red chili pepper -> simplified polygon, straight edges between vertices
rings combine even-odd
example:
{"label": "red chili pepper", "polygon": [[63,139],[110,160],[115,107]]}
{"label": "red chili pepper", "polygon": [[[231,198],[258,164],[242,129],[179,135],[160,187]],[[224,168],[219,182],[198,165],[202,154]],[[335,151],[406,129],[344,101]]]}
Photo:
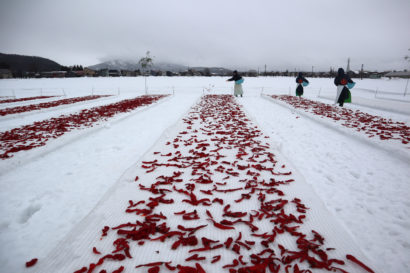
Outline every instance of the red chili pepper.
{"label": "red chili pepper", "polygon": [[124,270],[124,266],[120,266],[120,267],[112,272],[113,273],[120,273]]}
{"label": "red chili pepper", "polygon": [[176,212],[173,214],[178,215],[182,215],[186,213],[186,211],[184,210],[180,212]]}
{"label": "red chili pepper", "polygon": [[233,227],[224,225],[217,222],[212,219],[208,219],[211,220],[216,228],[224,230],[232,229],[236,229]]}
{"label": "red chili pepper", "polygon": [[373,273],[375,272],[363,263],[360,261],[355,257],[352,255],[348,254],[347,253],[346,258],[349,260],[355,263],[360,266],[367,271],[371,273]]}
{"label": "red chili pepper", "polygon": [[84,267],[76,271],[73,272],[75,273],[83,273],[87,271],[88,270],[87,267]]}
{"label": "red chili pepper", "polygon": [[234,259],[232,262],[232,264],[228,264],[223,266],[223,268],[235,267],[239,265],[239,263],[237,259]]}
{"label": "red chili pepper", "polygon": [[214,198],[212,202],[213,203],[217,202],[218,203],[222,205],[224,204],[224,203],[223,199],[218,198]]}
{"label": "red chili pepper", "polygon": [[197,273],[206,273],[206,272],[202,267],[200,264],[196,263],[195,265],[197,270]]}
{"label": "red chili pepper", "polygon": [[156,267],[153,267],[149,269],[148,268],[148,273],[159,273],[160,271],[160,267],[158,266],[154,266]]}
{"label": "red chili pepper", "polygon": [[186,261],[190,261],[194,260],[197,261],[204,260],[207,258],[203,256],[198,256],[198,254],[194,254],[189,257],[184,260]]}
{"label": "red chili pepper", "polygon": [[38,259],[37,258],[33,258],[33,259],[27,262],[26,263],[26,267],[31,267],[35,265],[37,263]]}
{"label": "red chili pepper", "polygon": [[247,263],[243,261],[243,257],[241,254],[238,258],[238,260],[242,265],[246,265]]}
{"label": "red chili pepper", "polygon": [[168,270],[173,271],[178,267],[176,267],[172,266],[171,263],[172,262],[167,262],[169,263],[164,263]]}
{"label": "red chili pepper", "polygon": [[[163,262],[153,262],[151,263],[144,264],[138,265],[134,268],[147,267],[151,267],[160,266],[167,263]],[[167,262],[170,263],[172,262]]]}
{"label": "red chili pepper", "polygon": [[177,265],[177,269],[179,270],[178,273],[198,273],[198,272],[197,268],[185,266]]}
{"label": "red chili pepper", "polygon": [[97,247],[93,247],[93,253],[98,255],[102,254],[95,248]]}
{"label": "red chili pepper", "polygon": [[107,226],[105,226],[102,231],[101,240],[103,236],[104,237],[107,236],[107,233],[110,228]]}
{"label": "red chili pepper", "polygon": [[216,255],[218,256],[214,256],[212,259],[211,263],[215,263],[219,261],[221,259],[221,255]]}
{"label": "red chili pepper", "polygon": [[178,225],[177,228],[183,231],[187,231],[190,233],[187,235],[191,235],[193,234],[198,230],[207,226],[208,225],[202,225],[197,227],[191,228],[187,228],[181,225]]}

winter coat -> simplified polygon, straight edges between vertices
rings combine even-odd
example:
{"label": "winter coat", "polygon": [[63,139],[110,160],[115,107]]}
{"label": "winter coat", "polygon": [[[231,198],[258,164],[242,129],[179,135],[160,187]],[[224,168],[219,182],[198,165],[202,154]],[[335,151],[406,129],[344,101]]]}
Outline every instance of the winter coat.
{"label": "winter coat", "polygon": [[344,72],[343,68],[339,68],[338,73],[334,80],[334,83],[336,86],[341,85],[347,85],[347,83],[353,83],[353,82],[348,75]]}
{"label": "winter coat", "polygon": [[334,83],[337,87],[337,94],[335,99],[335,103],[339,103],[342,106],[346,98],[347,99],[349,95],[349,89],[345,86],[349,83],[353,83],[353,82],[348,75],[344,72],[343,68],[338,68],[338,73],[334,80]]}
{"label": "winter coat", "polygon": [[[241,96],[243,95],[243,91],[242,86],[243,85],[235,83],[234,88],[234,95],[236,96],[241,95]],[[233,76],[227,81],[235,81],[235,82],[243,78],[236,72],[238,71],[234,71],[233,74]]]}
{"label": "winter coat", "polygon": [[309,82],[304,76],[303,78],[303,76],[300,72],[298,76],[296,79],[296,83],[301,84],[304,82],[310,83]]}
{"label": "winter coat", "polygon": [[242,75],[241,77],[236,71],[234,71],[233,76],[229,79],[227,80],[230,81],[237,81],[241,79],[242,79]]}
{"label": "winter coat", "polygon": [[302,83],[304,82],[309,83],[309,81],[305,78],[304,78],[302,73],[299,73],[297,78],[296,79],[296,83],[298,84],[296,90],[296,96],[302,96],[303,94],[303,87]]}

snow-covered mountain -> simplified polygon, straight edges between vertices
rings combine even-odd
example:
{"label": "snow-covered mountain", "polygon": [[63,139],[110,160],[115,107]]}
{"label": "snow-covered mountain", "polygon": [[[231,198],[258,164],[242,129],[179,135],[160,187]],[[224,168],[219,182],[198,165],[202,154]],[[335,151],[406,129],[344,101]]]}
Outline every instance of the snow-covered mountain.
{"label": "snow-covered mountain", "polygon": [[[155,63],[155,61],[151,69],[156,70],[178,72],[187,71],[188,69],[192,69],[198,71],[205,71],[205,69],[209,69],[210,73],[214,73],[222,75],[226,74],[226,75],[230,74],[232,70],[227,69],[222,67],[204,67],[200,66],[196,67],[191,67],[177,64],[161,62]],[[136,61],[115,59],[91,66],[88,68],[95,70],[105,69],[126,70],[133,71],[139,69],[141,69],[141,65],[139,65],[137,59]]]}
{"label": "snow-covered mountain", "polygon": [[[138,69],[142,69],[140,64],[138,64],[138,60],[133,61],[127,60],[120,60],[116,59],[118,60],[112,60],[91,66],[88,67],[91,69],[96,70],[105,69],[128,70],[133,71]],[[164,63],[158,62],[160,63],[154,63],[154,65],[150,68],[153,70],[170,71],[175,72],[186,71],[188,68],[188,66],[181,65],[168,63]]]}

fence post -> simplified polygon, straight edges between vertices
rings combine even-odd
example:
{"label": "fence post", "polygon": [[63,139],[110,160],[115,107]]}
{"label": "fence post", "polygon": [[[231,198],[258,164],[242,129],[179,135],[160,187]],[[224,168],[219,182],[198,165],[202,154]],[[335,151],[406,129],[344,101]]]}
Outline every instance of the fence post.
{"label": "fence post", "polygon": [[404,96],[406,96],[407,92],[407,90],[410,78],[409,80],[408,78],[405,89]]}
{"label": "fence post", "polygon": [[377,98],[378,87],[377,89],[376,87],[375,98]]}
{"label": "fence post", "polygon": [[320,98],[321,91],[322,87],[320,87],[318,94],[318,98]]}

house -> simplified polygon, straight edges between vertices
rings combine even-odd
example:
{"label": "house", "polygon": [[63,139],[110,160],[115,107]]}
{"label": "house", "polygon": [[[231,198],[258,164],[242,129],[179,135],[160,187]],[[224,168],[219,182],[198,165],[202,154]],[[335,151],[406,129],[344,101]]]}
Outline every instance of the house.
{"label": "house", "polygon": [[410,78],[410,71],[406,71],[407,70],[403,71],[393,71],[386,74],[383,76],[390,78]]}
{"label": "house", "polygon": [[258,73],[256,70],[250,70],[246,72],[245,71],[245,75],[249,77],[257,77]]}
{"label": "house", "polygon": [[85,74],[84,70],[75,70],[77,71],[73,71],[76,76],[77,77],[81,77],[85,76]]}
{"label": "house", "polygon": [[98,74],[98,76],[104,77],[108,77],[109,75],[108,69],[100,69],[97,74]]}
{"label": "house", "polygon": [[12,73],[10,69],[0,69],[0,79],[4,79],[11,78],[13,77]]}
{"label": "house", "polygon": [[65,77],[67,72],[65,71],[52,71],[48,72],[41,72],[41,77],[46,78],[63,78]]}
{"label": "house", "polygon": [[373,79],[379,79],[383,76],[381,75],[383,74],[375,72],[371,73],[367,73],[365,71],[365,77],[366,75],[367,74],[368,74],[368,78]]}
{"label": "house", "polygon": [[83,71],[84,71],[84,76],[88,77],[92,77],[96,76],[97,72],[96,74],[96,71],[86,67]]}
{"label": "house", "polygon": [[121,75],[124,76],[130,77],[135,76],[135,72],[133,71],[125,70],[121,70]]}
{"label": "house", "polygon": [[117,70],[110,69],[112,70],[108,70],[108,76],[111,77],[117,77],[121,76],[120,72]]}

